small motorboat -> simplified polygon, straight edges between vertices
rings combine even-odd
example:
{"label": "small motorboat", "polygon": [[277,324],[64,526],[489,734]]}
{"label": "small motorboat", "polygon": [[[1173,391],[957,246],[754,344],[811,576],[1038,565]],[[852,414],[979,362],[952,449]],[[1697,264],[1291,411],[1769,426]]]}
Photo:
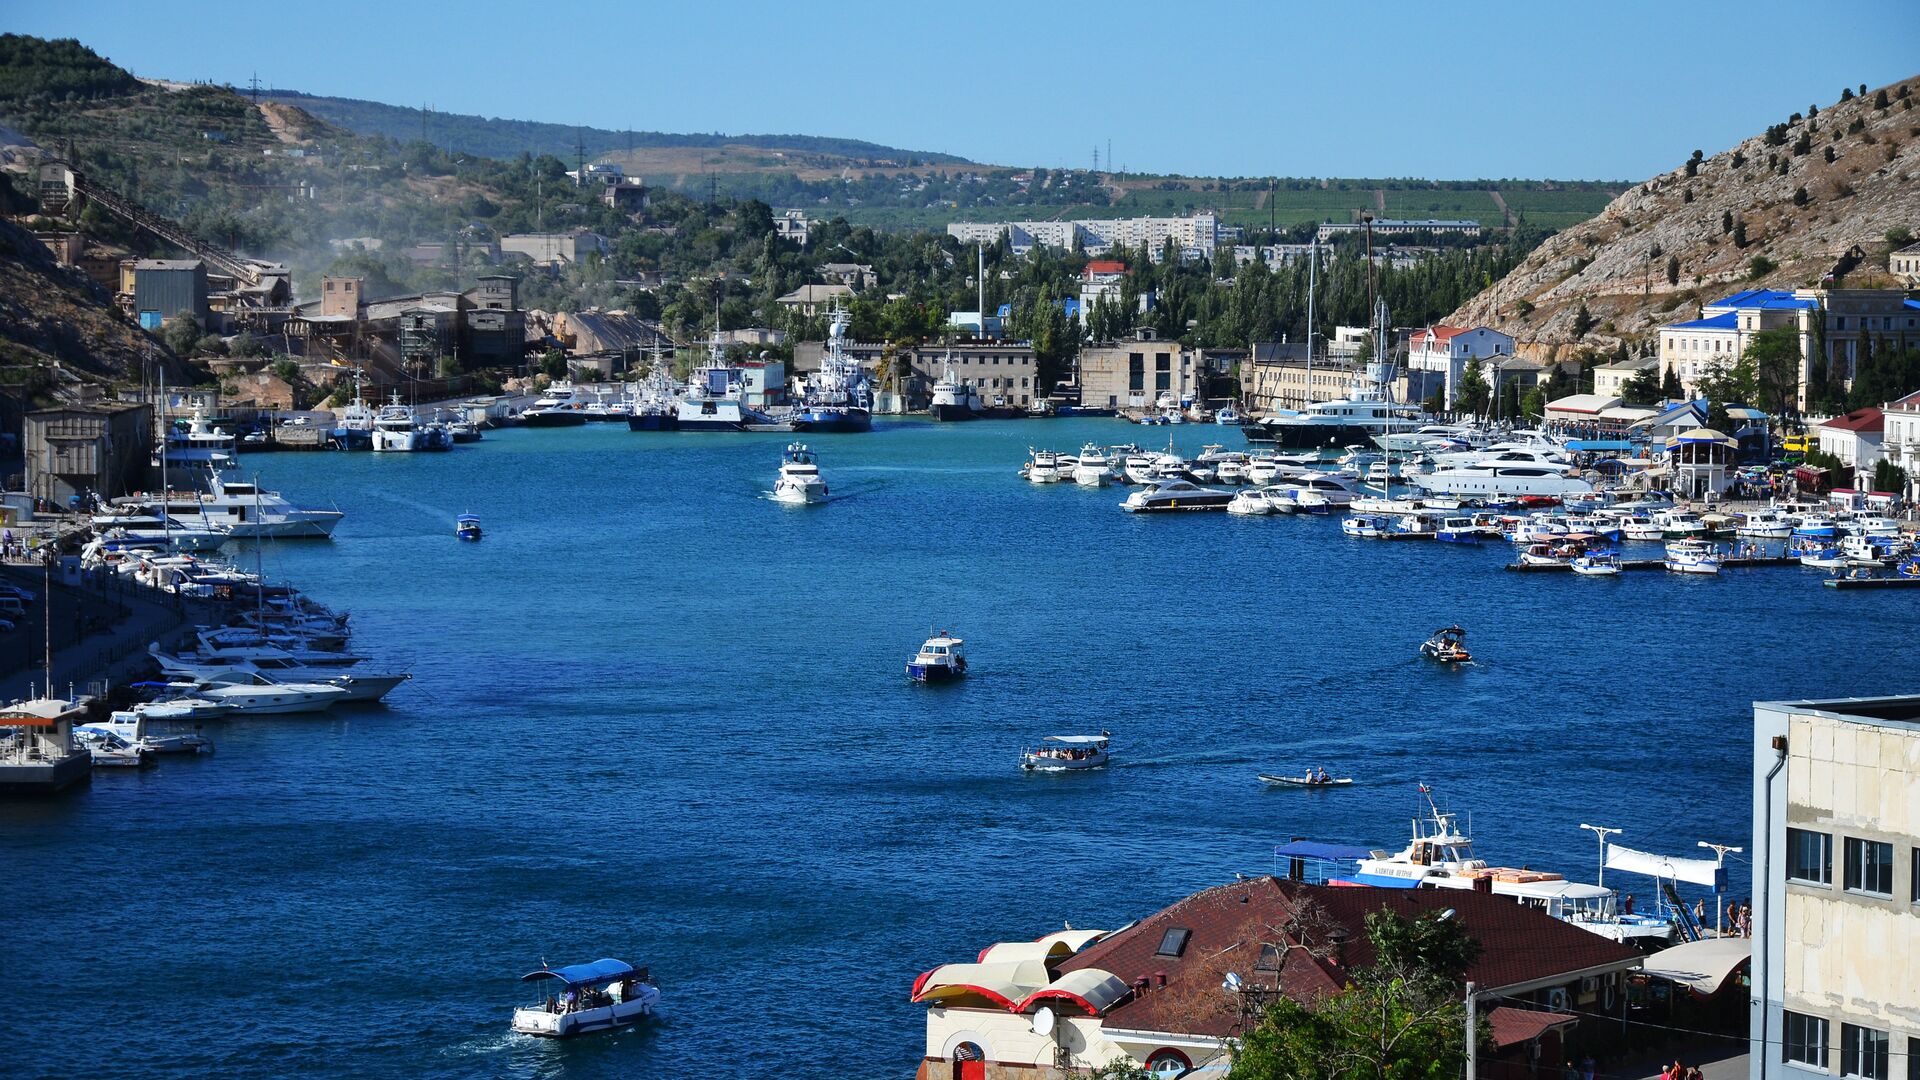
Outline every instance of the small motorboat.
{"label": "small motorboat", "polygon": [[89,752],[94,767],[126,767],[137,768],[154,764],[149,753],[102,726],[89,725],[74,728],[73,738]]}
{"label": "small motorboat", "polygon": [[771,494],[774,501],[792,505],[813,505],[825,501],[829,490],[819,470],[816,455],[804,444],[792,443],[786,449],[776,483]]}
{"label": "small motorboat", "polygon": [[456,537],[463,541],[479,541],[483,535],[479,517],[470,513],[461,515],[457,518],[456,529]]}
{"label": "small motorboat", "polygon": [[521,982],[537,982],[544,997],[534,1005],[513,1010],[512,1031],[524,1034],[557,1038],[631,1025],[655,1013],[662,994],[645,968],[637,969],[622,960],[605,958],[591,962],[556,968],[546,966],[522,976]]}
{"label": "small motorboat", "polygon": [[1678,573],[1714,575],[1720,572],[1722,564],[1722,553],[1713,545],[1701,539],[1687,538],[1668,542],[1664,563],[1667,570]]}
{"label": "small motorboat", "polygon": [[1238,515],[1271,515],[1274,511],[1274,507],[1267,499],[1264,489],[1252,488],[1236,492],[1227,506],[1227,513]]}
{"label": "small motorboat", "polygon": [[1575,573],[1585,576],[1610,576],[1619,574],[1622,568],[1616,555],[1610,552],[1595,552],[1577,556],[1570,560],[1570,566]]}
{"label": "small motorboat", "polygon": [[1319,770],[1309,770],[1307,774],[1301,776],[1266,774],[1259,774],[1259,780],[1269,786],[1286,787],[1327,788],[1349,786],[1354,782],[1352,778],[1336,778],[1327,774],[1323,768]]}
{"label": "small motorboat", "polygon": [[1020,765],[1022,770],[1032,772],[1059,772],[1088,770],[1106,766],[1110,759],[1110,732],[1103,731],[1098,735],[1058,735],[1045,737],[1038,748],[1022,751]]}
{"label": "small motorboat", "polygon": [[1465,630],[1457,625],[1440,629],[1420,645],[1420,652],[1429,658],[1445,664],[1457,664],[1469,662],[1473,659],[1464,644]]}
{"label": "small motorboat", "polygon": [[964,643],[962,639],[941,632],[927,639],[918,652],[906,665],[906,673],[914,682],[937,683],[957,680],[965,675],[968,666],[962,651]]}

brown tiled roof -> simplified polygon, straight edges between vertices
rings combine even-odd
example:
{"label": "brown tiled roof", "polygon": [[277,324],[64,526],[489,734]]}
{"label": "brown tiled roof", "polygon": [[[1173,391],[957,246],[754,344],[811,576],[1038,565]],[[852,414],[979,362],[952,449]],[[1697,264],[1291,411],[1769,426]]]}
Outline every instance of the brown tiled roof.
{"label": "brown tiled roof", "polygon": [[[1220,988],[1226,974],[1233,971],[1248,985],[1271,985],[1275,974],[1255,971],[1263,943],[1282,947],[1278,988],[1295,1000],[1307,1001],[1337,991],[1349,981],[1348,970],[1370,964],[1375,959],[1364,929],[1365,915],[1384,908],[1411,919],[1450,909],[1482,951],[1466,977],[1489,991],[1606,966],[1632,967],[1641,957],[1639,952],[1505,898],[1471,891],[1318,886],[1264,877],[1216,887],[1189,897],[1095,943],[1060,965],[1062,972],[1091,967],[1104,969],[1137,987],[1143,977],[1148,985],[1108,1012],[1104,1024],[1113,1028],[1218,1036],[1232,1033],[1238,1021],[1236,1000]],[[1305,950],[1285,930],[1305,905],[1319,908],[1328,927],[1345,928],[1348,938],[1336,954],[1322,957]],[[1155,956],[1169,928],[1191,931],[1180,957]]]}
{"label": "brown tiled roof", "polygon": [[1578,1018],[1570,1015],[1509,1007],[1493,1008],[1487,1016],[1495,1048],[1502,1049],[1526,1042],[1555,1027],[1574,1024]]}

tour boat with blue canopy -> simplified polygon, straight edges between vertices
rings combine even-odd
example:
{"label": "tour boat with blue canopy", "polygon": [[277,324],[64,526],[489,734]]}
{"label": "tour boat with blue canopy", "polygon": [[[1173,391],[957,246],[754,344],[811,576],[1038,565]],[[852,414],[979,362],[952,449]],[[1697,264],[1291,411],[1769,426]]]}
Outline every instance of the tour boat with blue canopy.
{"label": "tour boat with blue canopy", "polygon": [[546,966],[522,976],[521,982],[538,984],[543,996],[535,1005],[515,1009],[511,1023],[514,1032],[545,1037],[564,1037],[629,1025],[655,1013],[662,993],[644,968],[636,968],[624,961],[605,957],[595,961],[555,968]]}
{"label": "tour boat with blue canopy", "polygon": [[1110,732],[1103,731],[1098,735],[1053,735],[1045,737],[1038,748],[1022,751],[1020,766],[1023,770],[1031,772],[1057,772],[1093,769],[1106,766],[1110,759]]}

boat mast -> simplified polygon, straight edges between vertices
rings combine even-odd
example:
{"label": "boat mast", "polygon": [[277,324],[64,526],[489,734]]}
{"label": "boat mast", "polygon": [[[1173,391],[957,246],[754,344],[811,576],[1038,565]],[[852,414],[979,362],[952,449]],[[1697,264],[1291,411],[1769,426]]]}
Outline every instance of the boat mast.
{"label": "boat mast", "polygon": [[1317,228],[1312,243],[1310,259],[1306,338],[1307,351],[1306,386],[1303,404],[1303,408],[1310,407],[1313,403],[1313,373],[1315,326],[1315,294],[1317,290],[1318,234]]}

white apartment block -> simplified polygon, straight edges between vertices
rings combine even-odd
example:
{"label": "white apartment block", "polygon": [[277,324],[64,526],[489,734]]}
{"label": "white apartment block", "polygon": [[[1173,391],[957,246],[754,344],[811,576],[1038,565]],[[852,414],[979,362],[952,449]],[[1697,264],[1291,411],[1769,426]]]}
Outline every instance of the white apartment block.
{"label": "white apartment block", "polygon": [[1595,381],[1594,394],[1604,397],[1625,397],[1624,390],[1627,383],[1643,372],[1651,370],[1657,371],[1659,363],[1656,357],[1640,357],[1621,362],[1614,362],[1596,366],[1594,370]]}
{"label": "white apartment block", "polygon": [[[1377,219],[1371,223],[1374,235],[1480,235],[1484,229],[1481,223],[1474,220],[1408,219]],[[1319,226],[1317,233],[1319,241],[1325,243],[1337,236],[1362,233],[1366,228],[1365,223],[1327,223]]]}
{"label": "white apartment block", "polygon": [[1485,370],[1485,377],[1491,386],[1496,377],[1495,365],[1513,357],[1515,340],[1510,336],[1485,327],[1467,328],[1441,325],[1415,331],[1409,340],[1409,369],[1444,374],[1446,408],[1450,411],[1456,407],[1457,387],[1470,361],[1479,358]]}
{"label": "white apartment block", "polygon": [[1317,246],[1310,244],[1271,244],[1258,246],[1248,245],[1236,245],[1233,250],[1236,267],[1246,265],[1258,259],[1270,269],[1277,269],[1294,261],[1309,258]]}
{"label": "white apartment block", "polygon": [[1900,1080],[1920,1073],[1920,908],[1920,697],[1756,703],[1752,760],[1754,790],[1753,881],[1754,926],[1750,997],[1750,1080],[1802,1080],[1822,1076]]}
{"label": "white apartment block", "polygon": [[1008,235],[1014,255],[1023,256],[1037,246],[1069,251],[1077,244],[1090,255],[1100,255],[1121,244],[1134,249],[1146,244],[1153,259],[1159,261],[1164,246],[1170,241],[1188,257],[1211,258],[1220,240],[1221,230],[1217,215],[1209,210],[1186,217],[1155,218],[1150,217],[1064,221],[1035,221],[987,223],[959,222],[948,224],[948,234],[965,243],[997,243],[1002,235]]}

